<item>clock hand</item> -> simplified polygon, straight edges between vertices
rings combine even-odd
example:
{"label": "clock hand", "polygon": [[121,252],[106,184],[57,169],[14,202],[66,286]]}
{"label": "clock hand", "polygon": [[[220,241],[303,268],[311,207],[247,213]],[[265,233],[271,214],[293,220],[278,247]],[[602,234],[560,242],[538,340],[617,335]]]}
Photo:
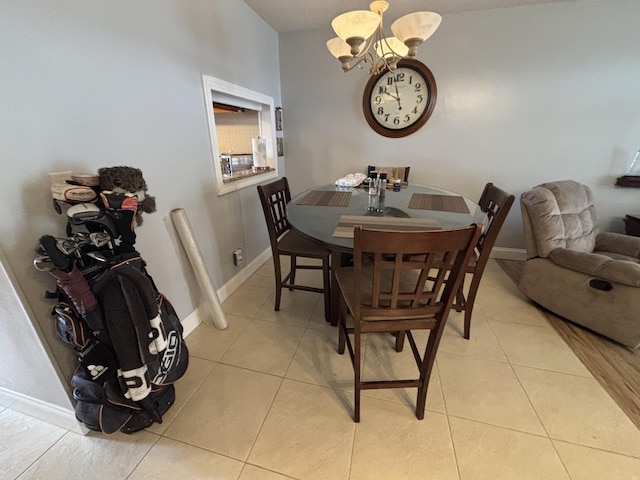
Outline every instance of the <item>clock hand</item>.
{"label": "clock hand", "polygon": [[402,110],[402,108],[399,93],[397,85],[397,82],[394,78],[394,85],[396,92],[396,97],[393,97],[397,100],[398,104],[398,109],[401,110]]}
{"label": "clock hand", "polygon": [[385,92],[386,94],[397,101],[399,101],[399,97],[396,96],[391,94],[392,93],[386,92]]}

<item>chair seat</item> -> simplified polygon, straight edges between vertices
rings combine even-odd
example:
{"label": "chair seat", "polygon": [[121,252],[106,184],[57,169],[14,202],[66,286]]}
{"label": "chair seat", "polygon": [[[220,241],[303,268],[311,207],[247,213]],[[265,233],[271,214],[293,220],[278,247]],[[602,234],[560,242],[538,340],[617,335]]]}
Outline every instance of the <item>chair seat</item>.
{"label": "chair seat", "polygon": [[307,239],[303,237],[294,231],[291,230],[281,237],[278,242],[278,248],[281,254],[317,258],[323,258],[330,255],[330,250],[329,250],[318,243]]}

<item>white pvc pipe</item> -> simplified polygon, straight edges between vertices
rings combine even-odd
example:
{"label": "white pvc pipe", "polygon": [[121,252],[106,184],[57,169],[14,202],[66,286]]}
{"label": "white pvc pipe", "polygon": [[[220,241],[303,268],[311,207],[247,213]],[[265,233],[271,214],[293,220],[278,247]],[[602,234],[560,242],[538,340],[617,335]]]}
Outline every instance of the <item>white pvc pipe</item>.
{"label": "white pvc pipe", "polygon": [[206,267],[200,250],[194,236],[184,209],[178,208],[171,211],[170,216],[195,274],[196,278],[202,289],[210,305],[213,312],[213,322],[215,327],[219,329],[226,329],[228,325],[225,314],[220,303],[218,296]]}

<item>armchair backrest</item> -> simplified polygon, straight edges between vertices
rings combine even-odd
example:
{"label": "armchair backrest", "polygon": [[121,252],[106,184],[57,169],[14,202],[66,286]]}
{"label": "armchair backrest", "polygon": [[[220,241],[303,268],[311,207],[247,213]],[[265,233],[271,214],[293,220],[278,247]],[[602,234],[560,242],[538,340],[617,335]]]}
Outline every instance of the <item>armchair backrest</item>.
{"label": "armchair backrest", "polygon": [[590,187],[571,180],[545,183],[537,186],[521,195],[521,205],[524,231],[528,258],[538,257],[547,257],[551,251],[557,248],[564,248],[584,252],[592,252],[596,244],[596,238],[599,232],[595,207]]}

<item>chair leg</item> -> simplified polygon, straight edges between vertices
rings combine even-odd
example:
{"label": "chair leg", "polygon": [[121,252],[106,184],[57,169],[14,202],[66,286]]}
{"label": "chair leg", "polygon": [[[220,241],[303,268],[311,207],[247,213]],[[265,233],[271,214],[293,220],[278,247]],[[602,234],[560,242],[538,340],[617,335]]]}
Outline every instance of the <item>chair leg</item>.
{"label": "chair leg", "polygon": [[430,378],[435,359],[437,349],[440,341],[439,336],[442,332],[431,331],[429,337],[420,369],[421,386],[418,388],[416,406],[416,416],[419,420],[423,419],[426,406],[426,400]]}
{"label": "chair leg", "polygon": [[325,320],[327,322],[331,322],[332,318],[331,305],[331,278],[329,258],[327,257],[323,259],[323,289]]}
{"label": "chair leg", "polygon": [[428,391],[428,387],[430,378],[431,369],[429,367],[429,371],[424,378],[421,377],[422,384],[418,388],[416,406],[416,417],[420,420],[424,419],[424,414],[426,406],[426,399]]}
{"label": "chair leg", "polygon": [[360,383],[361,379],[361,341],[360,332],[354,332],[354,356],[353,360],[354,374],[354,422],[360,422],[360,409],[361,387]]}
{"label": "chair leg", "polygon": [[418,420],[424,420],[424,414],[426,406],[426,399],[428,383],[418,388],[418,392],[416,408],[416,416]]}
{"label": "chair leg", "polygon": [[470,329],[472,314],[476,296],[478,289],[480,281],[480,275],[474,275],[470,287],[467,297],[465,301],[464,309],[465,313],[464,318],[464,339],[470,339]]}
{"label": "chair leg", "polygon": [[274,310],[279,312],[281,298],[282,282],[282,274],[279,255],[274,255],[273,259],[274,263],[275,279],[276,283],[275,296],[275,303]]}
{"label": "chair leg", "polygon": [[290,272],[289,279],[289,283],[293,285],[295,283],[295,279],[297,264],[297,257],[293,255],[290,258],[291,267]]}
{"label": "chair leg", "polygon": [[404,344],[405,335],[405,331],[397,331],[396,334],[395,348],[396,352],[402,352]]}
{"label": "chair leg", "polygon": [[341,299],[339,303],[338,313],[337,311],[338,319],[337,324],[339,336],[338,341],[338,354],[344,354],[346,342],[346,337],[347,333],[346,328],[346,305],[342,299]]}
{"label": "chair leg", "polygon": [[465,299],[463,290],[464,286],[465,285],[461,285],[458,291],[457,290],[455,301],[452,307],[455,311],[460,312],[464,310],[465,308]]}

